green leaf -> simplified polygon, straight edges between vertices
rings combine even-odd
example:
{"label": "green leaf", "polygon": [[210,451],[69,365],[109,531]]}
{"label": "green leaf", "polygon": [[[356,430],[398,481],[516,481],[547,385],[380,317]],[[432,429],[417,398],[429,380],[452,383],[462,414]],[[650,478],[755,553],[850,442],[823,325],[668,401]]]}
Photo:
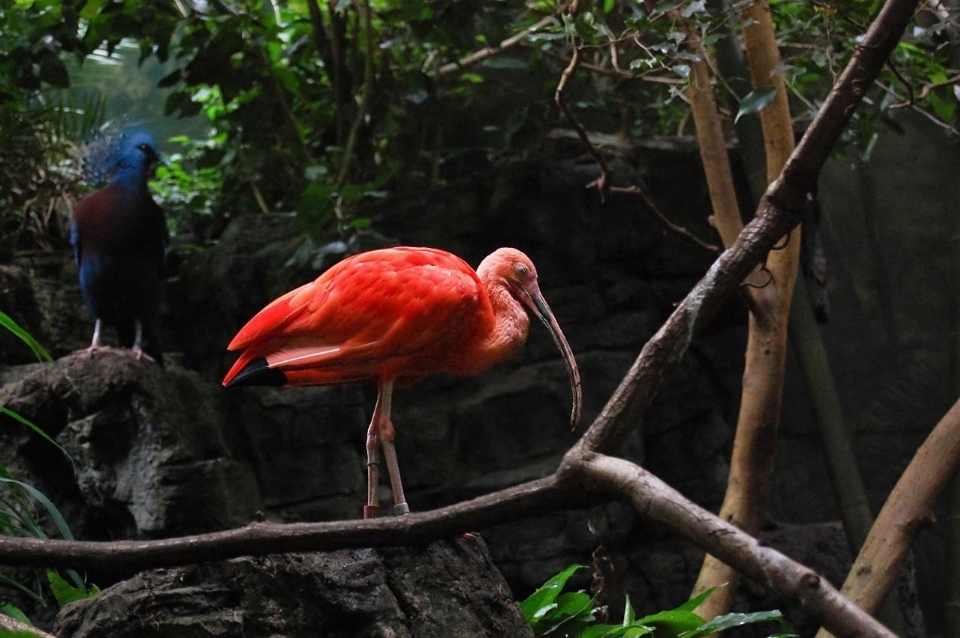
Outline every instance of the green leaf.
{"label": "green leaf", "polygon": [[689,600],[685,603],[675,608],[678,611],[693,611],[698,607],[713,593],[720,587],[725,587],[727,583],[722,584],[708,589],[697,596]]}
{"label": "green leaf", "polygon": [[635,624],[647,626],[650,625],[668,630],[675,634],[695,630],[701,626],[704,622],[702,618],[693,612],[685,610],[669,610],[646,616],[635,621]]}
{"label": "green leaf", "polygon": [[54,504],[41,492],[31,485],[8,477],[4,477],[0,476],[0,483],[5,483],[17,485],[25,490],[47,510],[58,529],[62,537],[67,540],[75,540],[66,522],[61,514]]}
{"label": "green leaf", "polygon": [[310,185],[302,192],[300,202],[297,208],[297,221],[303,231],[310,237],[319,237],[323,230],[335,215],[335,205],[333,196],[336,192],[336,187],[331,184],[323,184],[315,183]]}
{"label": "green leaf", "polygon": [[556,607],[556,600],[569,578],[577,571],[583,568],[582,564],[574,564],[547,581],[519,605],[524,616],[532,625],[534,618],[540,619],[545,612],[541,611],[546,607]]}
{"label": "green leaf", "polygon": [[776,87],[769,85],[764,85],[752,91],[741,101],[739,110],[735,118],[735,123],[743,115],[758,113],[773,100],[776,95],[777,91]]}
{"label": "green leaf", "polygon": [[623,620],[622,626],[628,626],[634,623],[635,619],[635,613],[630,601],[629,596],[625,596],[625,604]]}
{"label": "green leaf", "polygon": [[72,457],[70,458],[65,449],[40,428],[27,419],[23,417],[16,412],[4,406],[0,405],[0,413],[9,417],[15,420],[33,431],[42,438],[56,447],[73,463]]}
{"label": "green leaf", "polygon": [[74,586],[69,583],[55,570],[47,570],[47,576],[51,589],[58,604],[61,608],[68,604],[79,600],[83,600],[95,596],[101,592],[96,586],[87,587],[80,581],[79,586]]}
{"label": "green leaf", "polygon": [[780,611],[773,610],[764,612],[744,613],[731,613],[719,616],[703,624],[695,630],[680,634],[679,638],[698,638],[745,625],[766,622],[776,622],[785,627],[790,627],[789,623],[784,619]]}
{"label": "green leaf", "polygon": [[[33,626],[33,624],[23,611],[10,603],[0,604],[0,613],[15,619],[27,625]],[[6,638],[7,634],[0,632],[0,636]]]}
{"label": "green leaf", "polygon": [[[0,573],[0,586],[20,592],[25,595],[36,603],[45,604],[42,593],[34,591],[23,585],[17,581]],[[4,609],[4,605],[0,604],[0,613],[13,617],[18,617],[13,613],[7,613]],[[18,611],[20,610],[11,604],[10,607]]]}

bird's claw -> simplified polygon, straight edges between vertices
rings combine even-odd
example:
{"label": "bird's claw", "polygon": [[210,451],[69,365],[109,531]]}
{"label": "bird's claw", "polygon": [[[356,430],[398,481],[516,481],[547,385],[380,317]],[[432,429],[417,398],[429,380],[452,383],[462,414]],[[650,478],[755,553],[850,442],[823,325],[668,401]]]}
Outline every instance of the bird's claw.
{"label": "bird's claw", "polygon": [[104,352],[112,350],[112,348],[108,346],[98,345],[91,345],[86,348],[81,349],[74,351],[74,354],[79,355],[85,355],[92,358],[93,354],[100,352]]}
{"label": "bird's claw", "polygon": [[130,350],[138,361],[145,360],[152,363],[156,363],[155,359],[144,351],[141,346],[135,345]]}

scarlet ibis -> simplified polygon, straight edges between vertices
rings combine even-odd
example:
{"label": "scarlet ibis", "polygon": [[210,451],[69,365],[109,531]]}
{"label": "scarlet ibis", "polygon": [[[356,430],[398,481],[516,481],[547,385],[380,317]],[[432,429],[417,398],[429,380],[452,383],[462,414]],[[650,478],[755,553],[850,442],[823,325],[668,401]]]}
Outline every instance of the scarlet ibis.
{"label": "scarlet ibis", "polygon": [[527,309],[547,326],[566,363],[573,396],[571,420],[575,426],[581,413],[580,377],[573,354],[538,285],[537,272],[531,260],[519,250],[501,247],[483,260],[476,271],[456,255],[432,248],[400,247],[365,252],[343,260],[311,282],[276,299],[252,318],[229,343],[228,351],[244,350],[222,381],[225,387],[244,385],[324,385],[363,380],[376,381],[378,397],[367,435],[368,489],[364,518],[378,517],[379,450],[383,450],[394,498],[396,515],[409,512],[402,486],[394,444],[395,432],[391,417],[393,387],[407,387],[433,374],[475,375],[517,353],[527,338],[530,320]]}
{"label": "scarlet ibis", "polygon": [[164,213],[151,197],[147,184],[156,163],[163,161],[153,137],[143,129],[135,128],[124,132],[95,150],[90,171],[109,176],[108,185],[84,198],[74,209],[70,232],[70,239],[78,267],[81,293],[95,325],[91,345],[84,352],[91,353],[105,348],[100,345],[102,323],[116,325],[122,346],[131,348],[138,358],[144,356],[159,363],[161,354],[153,335],[160,308],[163,265],[168,235]]}

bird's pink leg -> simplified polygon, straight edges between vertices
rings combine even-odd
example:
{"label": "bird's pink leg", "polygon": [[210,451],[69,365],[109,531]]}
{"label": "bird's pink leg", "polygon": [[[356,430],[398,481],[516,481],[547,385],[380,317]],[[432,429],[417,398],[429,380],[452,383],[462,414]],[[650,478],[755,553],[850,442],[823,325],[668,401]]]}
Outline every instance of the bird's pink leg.
{"label": "bird's pink leg", "polygon": [[95,320],[95,327],[90,346],[84,349],[79,350],[74,353],[79,354],[86,354],[91,356],[96,352],[110,350],[109,346],[100,346],[101,330],[102,325],[100,319]]}
{"label": "bird's pink leg", "polygon": [[379,454],[381,442],[379,425],[384,389],[380,386],[377,401],[373,416],[367,432],[366,445],[368,482],[367,497],[367,504],[363,510],[363,519],[370,519],[379,517],[380,511],[378,494],[380,461]]}
{"label": "bird's pink leg", "polygon": [[133,345],[131,349],[137,360],[145,359],[151,362],[156,362],[153,358],[143,350],[143,328],[142,323],[138,318],[135,322],[135,337]]}
{"label": "bird's pink leg", "polygon": [[390,480],[395,504],[394,509],[394,515],[406,514],[410,511],[404,495],[394,443],[395,433],[391,418],[391,405],[393,381],[385,382],[381,390],[382,406],[379,416],[379,435]]}

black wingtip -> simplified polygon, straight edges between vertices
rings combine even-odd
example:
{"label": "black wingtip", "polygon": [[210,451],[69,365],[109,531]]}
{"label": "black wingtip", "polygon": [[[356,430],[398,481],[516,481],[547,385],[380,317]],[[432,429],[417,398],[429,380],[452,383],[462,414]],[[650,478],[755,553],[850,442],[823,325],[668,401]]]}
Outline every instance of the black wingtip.
{"label": "black wingtip", "polygon": [[282,371],[274,369],[270,369],[265,358],[259,358],[252,361],[248,364],[234,377],[224,386],[228,388],[240,386],[281,386],[286,385],[286,376]]}

